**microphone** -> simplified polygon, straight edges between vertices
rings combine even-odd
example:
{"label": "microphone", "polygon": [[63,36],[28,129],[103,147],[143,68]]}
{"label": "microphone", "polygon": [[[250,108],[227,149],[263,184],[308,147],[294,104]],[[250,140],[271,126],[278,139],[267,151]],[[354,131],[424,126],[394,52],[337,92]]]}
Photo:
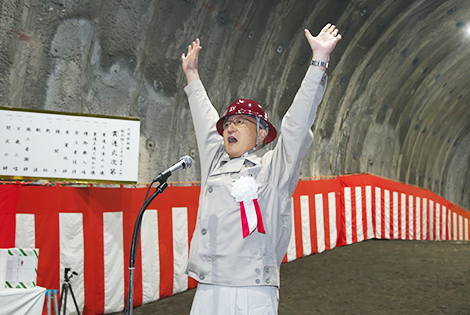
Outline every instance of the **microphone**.
{"label": "microphone", "polygon": [[154,182],[164,183],[172,174],[173,173],[182,169],[188,169],[192,166],[193,160],[189,155],[184,155],[186,156],[181,157],[179,161],[175,164],[163,172],[159,173],[153,181]]}

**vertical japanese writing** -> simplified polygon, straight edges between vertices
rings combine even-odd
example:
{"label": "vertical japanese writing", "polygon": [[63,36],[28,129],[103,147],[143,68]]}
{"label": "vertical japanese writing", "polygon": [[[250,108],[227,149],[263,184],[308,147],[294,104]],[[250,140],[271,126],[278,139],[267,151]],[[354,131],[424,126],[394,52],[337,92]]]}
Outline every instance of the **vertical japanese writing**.
{"label": "vertical japanese writing", "polygon": [[41,113],[29,113],[0,109],[0,176],[16,176],[65,179],[78,179],[124,181],[137,181],[138,156],[140,123],[138,121],[109,118],[102,118],[75,116]]}

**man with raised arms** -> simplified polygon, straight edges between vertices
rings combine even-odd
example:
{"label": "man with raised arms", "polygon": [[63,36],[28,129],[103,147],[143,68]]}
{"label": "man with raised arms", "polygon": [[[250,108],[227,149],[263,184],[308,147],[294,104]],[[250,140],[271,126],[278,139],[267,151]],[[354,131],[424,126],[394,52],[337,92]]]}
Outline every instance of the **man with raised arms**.
{"label": "man with raised arms", "polygon": [[187,273],[199,282],[190,314],[277,314],[280,279],[280,265],[286,253],[292,229],[291,198],[298,181],[301,161],[313,141],[312,125],[315,119],[316,111],[325,91],[327,78],[325,73],[330,54],[341,37],[334,25],[328,24],[314,37],[306,28],[305,35],[312,50],[312,60],[299,90],[291,106],[283,118],[277,143],[273,150],[269,150],[264,146],[276,138],[277,130],[270,122],[263,107],[251,99],[238,99],[229,105],[221,119],[209,99],[198,74],[198,58],[202,47],[198,38],[188,46],[187,54],[182,55],[182,65],[188,84],[185,89],[189,102],[197,138],[201,168],[201,190],[195,231],[191,243]]}

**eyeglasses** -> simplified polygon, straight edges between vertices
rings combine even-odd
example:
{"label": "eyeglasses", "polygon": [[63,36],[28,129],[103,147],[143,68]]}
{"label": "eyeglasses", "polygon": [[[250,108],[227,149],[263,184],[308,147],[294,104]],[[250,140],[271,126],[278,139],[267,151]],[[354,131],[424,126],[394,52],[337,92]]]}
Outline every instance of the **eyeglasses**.
{"label": "eyeglasses", "polygon": [[223,125],[223,129],[229,128],[228,127],[232,124],[234,124],[235,127],[245,126],[246,124],[246,122],[250,122],[254,124],[256,123],[248,119],[241,117],[237,117],[236,119],[232,120],[226,120],[224,124]]}

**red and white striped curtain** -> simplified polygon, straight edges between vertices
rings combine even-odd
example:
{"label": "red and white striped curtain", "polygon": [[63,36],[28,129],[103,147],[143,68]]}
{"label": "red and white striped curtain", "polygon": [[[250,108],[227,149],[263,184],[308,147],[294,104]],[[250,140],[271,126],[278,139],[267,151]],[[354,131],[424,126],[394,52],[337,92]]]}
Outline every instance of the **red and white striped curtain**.
{"label": "red and white striped curtain", "polygon": [[469,226],[470,213],[428,190],[367,174],[341,176],[333,179],[300,181],[293,196],[293,230],[285,261],[291,261],[301,257],[331,249],[337,246],[347,245],[374,238],[379,239],[426,240],[469,240]]}
{"label": "red and white striped curtain", "polygon": [[[64,268],[69,267],[78,273],[71,281],[78,304],[84,314],[110,313],[122,310],[127,293],[130,244],[135,221],[144,199],[146,188],[114,188],[43,186],[0,185],[0,247],[39,247],[38,285],[52,289],[61,289]],[[284,261],[292,261],[300,257],[373,238],[413,240],[469,240],[468,222],[470,213],[427,190],[366,174],[360,174],[325,180],[301,180],[293,196],[293,230],[287,253]],[[171,186],[160,196],[156,198],[144,215],[135,271],[134,306],[154,301],[194,287],[197,283],[185,274],[190,242],[194,229],[200,188],[194,184],[187,187]],[[75,307],[71,303],[67,307],[72,313]]]}

